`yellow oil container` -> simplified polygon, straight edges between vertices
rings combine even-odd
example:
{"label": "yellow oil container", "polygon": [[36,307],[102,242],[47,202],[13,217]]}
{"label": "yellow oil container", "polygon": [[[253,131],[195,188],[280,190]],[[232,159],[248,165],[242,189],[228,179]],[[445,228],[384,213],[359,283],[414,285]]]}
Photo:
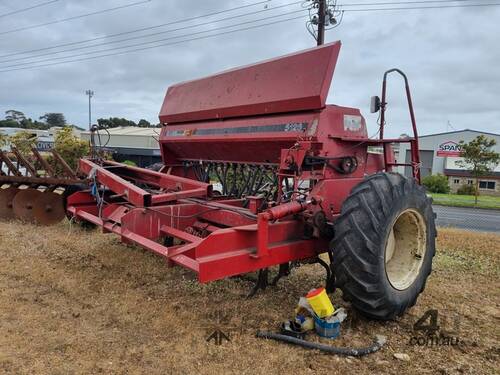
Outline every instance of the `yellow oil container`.
{"label": "yellow oil container", "polygon": [[306,296],[306,298],[314,311],[319,318],[324,318],[330,316],[334,313],[334,308],[324,288],[318,288],[310,291]]}

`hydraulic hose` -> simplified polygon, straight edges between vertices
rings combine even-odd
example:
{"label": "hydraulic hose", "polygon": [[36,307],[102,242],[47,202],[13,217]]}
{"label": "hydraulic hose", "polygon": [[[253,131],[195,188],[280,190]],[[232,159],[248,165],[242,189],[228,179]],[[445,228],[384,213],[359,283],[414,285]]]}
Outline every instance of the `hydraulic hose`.
{"label": "hydraulic hose", "polygon": [[386,341],[386,336],[377,335],[372,345],[364,348],[343,348],[335,347],[319,343],[309,341],[281,334],[270,332],[266,332],[258,331],[256,337],[276,340],[286,342],[292,344],[301,346],[308,349],[316,349],[331,354],[358,357],[376,352],[382,348]]}

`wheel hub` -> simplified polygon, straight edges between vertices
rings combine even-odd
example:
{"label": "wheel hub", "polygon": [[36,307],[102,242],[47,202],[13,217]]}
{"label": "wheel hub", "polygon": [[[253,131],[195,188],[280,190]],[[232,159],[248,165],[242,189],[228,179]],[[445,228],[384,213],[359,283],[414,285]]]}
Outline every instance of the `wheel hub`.
{"label": "wheel hub", "polygon": [[425,221],[422,215],[414,209],[407,209],[400,213],[393,224],[386,241],[385,252],[385,262],[386,274],[389,281],[394,288],[400,290],[404,290],[411,286],[417,277],[423,262],[426,249],[426,226]]}

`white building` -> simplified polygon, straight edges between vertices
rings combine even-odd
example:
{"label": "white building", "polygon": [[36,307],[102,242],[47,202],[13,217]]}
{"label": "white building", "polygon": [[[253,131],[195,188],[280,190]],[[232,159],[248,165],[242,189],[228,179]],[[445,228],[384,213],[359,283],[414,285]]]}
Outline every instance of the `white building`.
{"label": "white building", "polygon": [[[448,176],[451,189],[454,193],[462,184],[474,184],[474,180],[469,172],[457,163],[460,159],[459,141],[469,142],[480,135],[484,135],[485,137],[495,139],[497,144],[494,148],[495,151],[500,153],[500,134],[490,133],[467,129],[465,130],[419,136],[419,142],[421,165],[421,171],[422,177],[432,174],[443,174]],[[479,187],[481,194],[485,194],[500,195],[500,165],[497,165],[493,172],[485,176],[480,178]],[[411,161],[409,143],[400,143],[399,148],[398,161],[408,163]],[[407,176],[411,176],[411,169],[407,167],[399,171]]]}
{"label": "white building", "polygon": [[[161,128],[125,127],[117,127],[99,131],[101,146],[113,152],[113,158],[117,161],[121,162],[128,160],[135,162],[139,166],[144,167],[161,161],[161,155],[158,141]],[[90,131],[83,131],[80,138],[90,141]],[[96,144],[99,145],[99,138],[96,136]]]}
{"label": "white building", "polygon": [[[37,138],[36,148],[40,151],[51,149],[54,145],[54,135],[57,132],[51,129],[47,130],[32,129],[14,128],[6,127],[4,128],[0,128],[0,133],[1,133],[10,137],[20,132],[24,131],[30,133],[32,136]],[[0,148],[4,151],[10,150],[10,144],[8,143]]]}

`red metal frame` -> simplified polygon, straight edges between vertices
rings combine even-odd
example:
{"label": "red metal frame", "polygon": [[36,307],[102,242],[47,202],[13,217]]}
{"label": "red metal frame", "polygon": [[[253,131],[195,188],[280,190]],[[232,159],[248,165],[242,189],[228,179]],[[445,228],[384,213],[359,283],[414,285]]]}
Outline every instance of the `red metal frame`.
{"label": "red metal frame", "polygon": [[[119,234],[124,242],[137,244],[166,258],[170,265],[181,265],[198,273],[201,283],[293,261],[309,260],[328,250],[329,237],[326,230],[340,213],[342,203],[351,191],[366,175],[390,169],[397,164],[390,150],[390,142],[401,140],[383,139],[383,125],[380,140],[368,139],[365,121],[358,109],[327,105],[325,101],[340,47],[338,42],[280,58],[230,71],[214,76],[173,86],[168,90],[160,114],[160,120],[165,123],[160,136],[161,151],[165,167],[161,173],[108,161],[80,160],[80,170],[96,185],[89,191],[76,192],[68,198],[68,212],[77,219],[88,221],[102,227],[103,231]],[[215,196],[209,183],[196,180],[194,166],[209,162],[272,167],[277,177],[277,198],[265,207],[261,196],[249,196],[237,199],[232,196]],[[418,146],[416,128],[409,89],[407,84],[408,101],[415,137],[412,141],[412,158],[418,180]],[[383,146],[384,154],[369,153],[368,146]],[[384,77],[382,119],[385,111],[386,73]],[[299,192],[299,186],[307,181],[309,187],[306,193]],[[285,192],[285,184],[291,182],[292,189]]]}
{"label": "red metal frame", "polygon": [[388,160],[389,154],[393,152],[388,148],[391,146],[384,142],[384,164],[390,168],[393,166],[408,166],[412,167],[412,172],[413,176],[419,183],[421,182],[420,167],[420,159],[418,139],[418,133],[411,95],[408,79],[405,73],[400,70],[395,68],[389,70],[384,73],[382,91],[381,107],[380,126],[380,140],[384,140],[385,113],[386,109],[387,77],[390,73],[396,72],[402,76],[405,82],[405,89],[409,111],[413,134],[413,138],[400,139],[396,142],[406,142],[410,143],[411,159],[411,163],[394,163]]}

